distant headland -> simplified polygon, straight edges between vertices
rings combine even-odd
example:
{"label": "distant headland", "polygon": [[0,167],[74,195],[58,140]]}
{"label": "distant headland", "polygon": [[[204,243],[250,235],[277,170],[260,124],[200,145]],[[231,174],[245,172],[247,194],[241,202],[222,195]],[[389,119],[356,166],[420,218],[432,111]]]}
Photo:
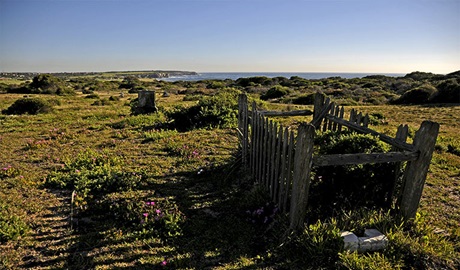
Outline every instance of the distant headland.
{"label": "distant headland", "polygon": [[43,73],[50,74],[57,77],[91,77],[109,79],[123,79],[127,77],[147,78],[156,79],[175,77],[189,76],[198,75],[198,73],[193,71],[186,71],[164,70],[149,70],[145,71],[118,71],[96,72],[59,72],[55,73],[39,72],[1,72],[0,77],[7,78],[26,79],[31,79],[39,74]]}

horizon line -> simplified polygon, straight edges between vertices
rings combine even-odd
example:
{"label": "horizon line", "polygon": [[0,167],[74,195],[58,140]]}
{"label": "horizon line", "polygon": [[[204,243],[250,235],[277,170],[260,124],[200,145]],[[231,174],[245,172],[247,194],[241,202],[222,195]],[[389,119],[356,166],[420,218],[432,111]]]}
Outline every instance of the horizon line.
{"label": "horizon line", "polygon": [[393,72],[389,71],[383,72],[378,72],[348,71],[196,71],[190,70],[168,69],[140,69],[138,70],[116,70],[94,71],[0,71],[0,73],[36,73],[40,74],[47,73],[105,73],[128,72],[184,72],[207,73],[261,73],[259,74],[268,73],[312,73],[347,74],[409,74],[415,72],[420,72],[436,74],[442,75],[446,75],[457,71],[455,71],[444,73],[436,73],[429,71],[423,71],[417,70],[409,72]]}

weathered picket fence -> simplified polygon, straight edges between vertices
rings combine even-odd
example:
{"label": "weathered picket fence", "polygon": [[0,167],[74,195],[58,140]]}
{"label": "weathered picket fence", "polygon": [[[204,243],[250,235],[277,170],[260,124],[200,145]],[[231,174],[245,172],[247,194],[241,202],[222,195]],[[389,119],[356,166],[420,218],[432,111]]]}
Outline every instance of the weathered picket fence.
{"label": "weathered picket fence", "polygon": [[[397,199],[397,205],[405,219],[414,218],[419,204],[439,129],[439,124],[425,120],[416,133],[412,144],[406,143],[408,132],[408,125],[400,125],[394,138],[368,128],[369,116],[351,109],[349,120],[344,120],[344,108],[336,105],[319,93],[315,96],[313,119],[310,123],[301,123],[296,132],[283,127],[267,117],[311,115],[312,111],[304,110],[285,112],[263,111],[258,110],[254,101],[250,111],[247,96],[243,94],[239,96],[239,108],[238,127],[242,149],[243,165],[248,168],[257,183],[265,186],[269,192],[273,201],[278,204],[281,211],[289,214],[290,222],[290,229],[298,229],[304,222],[306,216],[312,167],[393,162],[398,168],[397,173],[403,162],[408,162],[404,169],[402,180],[402,191]],[[341,131],[344,127],[362,133],[373,135],[392,146],[392,150],[388,153],[313,155],[315,130],[328,130]],[[393,180],[395,185],[399,175],[395,175]],[[394,189],[390,193],[391,199],[395,196]]]}

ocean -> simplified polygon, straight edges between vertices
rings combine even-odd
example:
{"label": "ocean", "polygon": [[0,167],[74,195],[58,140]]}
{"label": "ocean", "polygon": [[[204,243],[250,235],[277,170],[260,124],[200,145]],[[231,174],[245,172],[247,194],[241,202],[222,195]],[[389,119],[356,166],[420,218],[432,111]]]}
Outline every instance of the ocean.
{"label": "ocean", "polygon": [[307,79],[320,79],[332,77],[340,77],[348,79],[355,78],[360,78],[371,75],[383,75],[387,76],[394,77],[404,76],[406,74],[394,73],[327,73],[303,72],[299,73],[291,72],[286,73],[280,72],[246,72],[242,73],[234,72],[227,73],[221,72],[204,72],[197,75],[183,76],[172,77],[166,78],[162,78],[161,80],[173,82],[176,81],[189,81],[212,80],[221,80],[230,79],[235,80],[239,78],[245,78],[259,76],[263,76],[272,78],[275,77],[284,77],[289,78],[293,76],[296,76]]}

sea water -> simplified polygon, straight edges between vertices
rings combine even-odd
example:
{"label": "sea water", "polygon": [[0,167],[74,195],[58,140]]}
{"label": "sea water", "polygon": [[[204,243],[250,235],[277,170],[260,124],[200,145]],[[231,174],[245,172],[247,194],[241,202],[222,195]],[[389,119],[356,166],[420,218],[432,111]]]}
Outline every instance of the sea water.
{"label": "sea water", "polygon": [[394,77],[404,76],[406,74],[390,73],[328,73],[302,72],[298,73],[290,72],[285,73],[281,72],[232,72],[228,73],[220,72],[204,72],[202,73],[198,73],[198,75],[180,76],[175,77],[163,78],[160,80],[169,81],[189,81],[212,80],[223,80],[227,79],[236,80],[239,78],[246,78],[259,76],[263,76],[271,78],[277,77],[281,77],[290,78],[296,76],[306,79],[320,79],[334,77],[339,77],[348,79],[355,78],[361,78],[372,75],[383,75],[387,76]]}

